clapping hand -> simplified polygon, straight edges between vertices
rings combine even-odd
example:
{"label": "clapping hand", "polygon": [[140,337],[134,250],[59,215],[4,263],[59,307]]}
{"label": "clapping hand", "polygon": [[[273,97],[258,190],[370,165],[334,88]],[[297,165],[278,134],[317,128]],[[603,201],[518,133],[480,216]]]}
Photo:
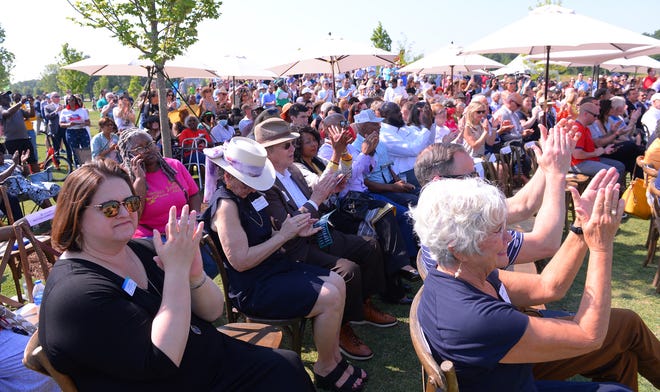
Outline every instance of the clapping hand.
{"label": "clapping hand", "polygon": [[280,229],[279,233],[281,233],[287,241],[296,237],[297,236],[305,237],[313,235],[321,229],[320,227],[313,227],[313,225],[318,219],[312,219],[310,213],[302,213],[292,217],[288,214]]}
{"label": "clapping hand", "polygon": [[199,277],[202,272],[202,264],[199,244],[203,234],[203,222],[197,223],[197,215],[196,211],[190,211],[188,204],[182,208],[180,218],[176,219],[177,208],[173,205],[169,211],[169,217],[168,222],[165,228],[166,241],[163,243],[161,239],[161,233],[156,229],[153,230],[153,239],[154,247],[158,255],[157,263],[167,272],[168,269],[174,269],[177,271],[188,271],[190,277]]}
{"label": "clapping hand", "polygon": [[618,192],[620,187],[620,186],[617,182],[619,175],[615,168],[611,167],[607,171],[603,170],[599,171],[591,180],[586,189],[580,194],[575,187],[569,187],[575,208],[576,215],[578,221],[583,222],[589,219],[591,212],[594,207],[599,189],[603,189],[610,186]]}

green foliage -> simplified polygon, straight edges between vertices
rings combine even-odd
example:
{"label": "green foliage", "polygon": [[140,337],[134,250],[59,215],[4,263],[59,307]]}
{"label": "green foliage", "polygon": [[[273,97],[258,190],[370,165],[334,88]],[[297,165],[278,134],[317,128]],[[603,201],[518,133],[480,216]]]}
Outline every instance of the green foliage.
{"label": "green foliage", "polygon": [[[188,47],[197,41],[197,25],[205,19],[216,19],[220,16],[219,9],[222,2],[217,0],[141,0],[123,1],[101,0],[66,0],[83,17],[70,20],[84,26],[107,29],[122,45],[134,48],[141,52],[143,58],[153,61],[157,68],[161,68],[166,61],[183,54]],[[166,113],[165,81],[162,73],[156,73],[156,85],[159,97],[164,151],[164,156],[171,157],[170,133]]]}
{"label": "green foliage", "polygon": [[534,9],[542,6],[551,5],[556,5],[561,6],[563,1],[559,0],[537,0],[536,5],[532,7],[533,6],[527,7],[530,11]]}
{"label": "green foliage", "polygon": [[[83,94],[90,79],[90,77],[82,72],[62,69],[60,68],[57,74],[57,84],[60,91],[64,93],[70,90],[73,94]],[[87,57],[80,52],[70,47],[68,43],[62,44],[62,49],[58,58],[58,64],[60,67],[66,65],[82,60]]]}
{"label": "green foliage", "polygon": [[44,69],[41,74],[41,78],[38,84],[40,90],[47,93],[53,92],[58,90],[58,83],[57,85],[59,66],[56,64],[48,64]]}
{"label": "green foliage", "polygon": [[5,33],[4,29],[0,25],[0,90],[6,90],[10,83],[10,77],[11,71],[14,66],[14,54],[10,52],[2,46],[5,40]]}
{"label": "green foliage", "polygon": [[100,93],[103,89],[108,89],[109,85],[110,85],[108,76],[101,76],[94,82],[92,91],[95,97],[98,97]]}
{"label": "green foliage", "polygon": [[[653,34],[647,33],[643,33],[644,35],[658,39],[660,39],[660,30],[656,30]],[[655,59],[660,61],[660,54],[655,55],[649,56]]]}
{"label": "green foliage", "polygon": [[391,50],[391,45],[392,41],[388,33],[383,27],[381,22],[379,21],[377,27],[373,30],[371,38],[370,38],[374,46],[374,47],[389,51]]}
{"label": "green foliage", "polygon": [[215,0],[135,0],[130,2],[105,0],[82,0],[74,1],[68,0],[74,9],[82,15],[82,19],[76,18],[71,20],[82,25],[94,28],[104,28],[108,30],[125,46],[132,47],[142,52],[145,58],[150,59],[158,64],[182,54],[188,47],[197,41],[197,25],[205,19],[216,19],[220,15],[218,11],[222,2]]}
{"label": "green foliage", "polygon": [[423,55],[414,53],[413,48],[414,42],[408,42],[407,36],[404,34],[402,34],[402,39],[397,42],[398,64],[404,66],[423,57]]}
{"label": "green foliage", "polygon": [[136,98],[137,98],[139,94],[143,91],[143,85],[141,82],[142,78],[135,76],[136,77],[131,77],[128,88],[128,92],[131,97]]}

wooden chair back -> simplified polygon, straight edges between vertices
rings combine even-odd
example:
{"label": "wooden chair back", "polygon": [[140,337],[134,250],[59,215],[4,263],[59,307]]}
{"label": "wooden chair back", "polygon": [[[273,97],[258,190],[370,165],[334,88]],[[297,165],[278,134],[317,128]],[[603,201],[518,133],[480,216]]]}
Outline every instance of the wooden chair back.
{"label": "wooden chair back", "polygon": [[410,333],[414,349],[422,366],[422,379],[423,391],[428,392],[440,391],[447,392],[459,392],[458,383],[453,363],[450,361],[444,361],[439,365],[433,356],[418,319],[418,309],[424,287],[422,286],[415,296],[411,306],[409,322],[410,324]]}
{"label": "wooden chair back", "polygon": [[0,199],[3,204],[5,208],[5,215],[7,219],[8,225],[12,225],[15,221],[9,199],[6,186],[4,185],[0,185]]}
{"label": "wooden chair back", "polygon": [[240,317],[244,318],[247,322],[252,323],[266,324],[280,327],[291,336],[291,349],[300,355],[302,347],[302,341],[306,320],[304,317],[300,317],[288,319],[275,319],[260,317],[257,315],[249,315],[242,312],[233,306],[232,302],[229,296],[229,280],[225,265],[226,258],[223,252],[217,247],[209,234],[205,234],[202,239],[201,244],[207,246],[218,268],[222,283],[222,287],[225,299],[225,305],[227,317],[229,323],[236,323]]}
{"label": "wooden chair back", "polygon": [[51,377],[54,379],[63,392],[77,392],[77,388],[71,377],[58,371],[53,367],[40,344],[37,330],[29,340],[24,351],[24,355],[22,361],[25,366],[30,369]]}

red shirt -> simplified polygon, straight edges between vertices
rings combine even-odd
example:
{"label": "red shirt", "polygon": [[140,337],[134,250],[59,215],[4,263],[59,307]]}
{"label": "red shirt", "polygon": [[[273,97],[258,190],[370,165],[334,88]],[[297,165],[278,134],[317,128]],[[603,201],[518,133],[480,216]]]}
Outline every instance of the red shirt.
{"label": "red shirt", "polygon": [[[579,122],[575,122],[581,135],[576,145],[576,149],[581,149],[585,152],[594,152],[596,147],[589,129]],[[571,165],[575,166],[580,163],[587,160],[600,161],[600,157],[593,157],[585,159],[577,159],[573,156],[571,160]]]}
{"label": "red shirt", "polygon": [[653,76],[647,75],[643,81],[643,88],[645,89],[649,89],[657,79],[657,76]]}
{"label": "red shirt", "polygon": [[[204,130],[197,129],[193,130],[189,128],[185,128],[178,136],[178,140],[183,148],[190,148],[192,144],[191,140],[184,143],[185,139],[201,137],[205,138],[207,142],[207,146],[199,145],[198,149],[200,152],[204,148],[209,147],[213,145],[212,141],[208,133]],[[189,156],[193,151],[187,151],[184,154],[185,157]]]}

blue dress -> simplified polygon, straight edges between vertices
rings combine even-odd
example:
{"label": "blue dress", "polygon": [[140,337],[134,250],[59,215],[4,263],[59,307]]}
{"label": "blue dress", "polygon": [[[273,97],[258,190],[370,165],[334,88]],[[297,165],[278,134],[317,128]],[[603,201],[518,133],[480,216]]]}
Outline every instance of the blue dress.
{"label": "blue dress", "polygon": [[[256,316],[272,318],[290,318],[308,315],[316,302],[324,281],[320,277],[329,275],[330,271],[316,266],[289,260],[283,252],[276,251],[255,267],[242,272],[235,270],[225,258],[224,262],[229,280],[229,295],[234,305],[242,312]],[[221,184],[212,197],[211,203],[202,217],[218,249],[222,250],[217,232],[212,231],[211,221],[215,215],[220,200],[230,200],[238,205],[239,217],[242,228],[246,234],[249,246],[255,246],[268,240],[272,235],[271,221],[264,209],[256,211],[251,202],[263,196],[259,193],[254,193],[243,199],[239,198]]]}

